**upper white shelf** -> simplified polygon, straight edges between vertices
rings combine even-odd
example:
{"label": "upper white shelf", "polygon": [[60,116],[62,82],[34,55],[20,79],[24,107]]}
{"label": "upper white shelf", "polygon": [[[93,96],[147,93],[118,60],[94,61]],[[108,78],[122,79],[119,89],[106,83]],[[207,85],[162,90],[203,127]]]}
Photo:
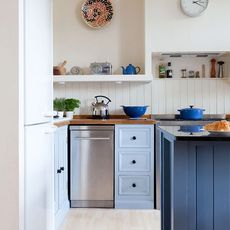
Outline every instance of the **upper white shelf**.
{"label": "upper white shelf", "polygon": [[148,83],[152,81],[152,76],[142,75],[56,75],[54,76],[53,77],[53,82],[65,83],[66,82],[115,82],[119,83],[124,82],[141,82]]}

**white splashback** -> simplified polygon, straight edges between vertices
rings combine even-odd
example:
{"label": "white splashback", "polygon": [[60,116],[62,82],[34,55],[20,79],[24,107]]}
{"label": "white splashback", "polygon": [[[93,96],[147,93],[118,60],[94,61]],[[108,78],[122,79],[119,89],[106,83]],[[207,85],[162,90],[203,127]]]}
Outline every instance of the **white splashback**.
{"label": "white splashback", "polygon": [[190,79],[163,79],[155,79],[152,83],[148,84],[132,83],[124,83],[120,84],[112,83],[68,83],[64,84],[54,83],[54,97],[71,97],[80,99],[82,103],[80,111],[80,114],[91,114],[91,110],[90,108],[91,104],[94,100],[94,96],[102,94],[107,96],[113,101],[109,105],[111,115],[112,114],[122,114],[121,105],[149,105],[148,113],[156,114],[173,114],[177,112],[177,109],[187,107],[191,105],[205,109],[207,114],[215,114],[230,113],[230,80]]}
{"label": "white splashback", "polygon": [[[111,114],[123,114],[122,110],[121,105],[147,105],[151,106],[152,98],[151,92],[152,92],[151,88],[151,84],[147,84],[133,83],[126,82],[121,84],[113,83],[68,83],[64,84],[54,83],[54,97],[71,97],[80,99],[82,104],[81,103],[80,114],[91,114],[91,104],[95,99],[93,98],[97,95],[104,95],[110,98],[112,102],[109,105],[109,109]],[[148,110],[149,114],[151,111],[151,107],[149,107]]]}
{"label": "white splashback", "polygon": [[195,107],[204,108],[206,114],[217,114],[230,113],[230,82],[227,80],[193,79],[182,79],[184,80],[177,79],[173,79],[163,80],[159,79],[153,81],[153,90],[152,105],[154,114],[165,114],[176,113],[178,108],[184,108],[190,105],[194,105]]}

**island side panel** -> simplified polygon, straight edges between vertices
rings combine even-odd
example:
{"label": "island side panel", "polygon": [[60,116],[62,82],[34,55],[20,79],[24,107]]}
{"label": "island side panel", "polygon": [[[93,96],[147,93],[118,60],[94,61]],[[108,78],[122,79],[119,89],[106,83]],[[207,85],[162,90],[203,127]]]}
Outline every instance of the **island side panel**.
{"label": "island side panel", "polygon": [[196,230],[213,230],[213,195],[213,179],[214,153],[213,146],[207,143],[202,143],[200,144],[196,144],[196,153],[197,175],[196,174],[197,181],[197,203],[196,201],[197,209],[197,226]]}
{"label": "island side panel", "polygon": [[189,220],[192,216],[191,210],[189,208],[189,197],[190,193],[188,193],[189,189],[189,181],[194,178],[190,178],[190,170],[193,166],[189,165],[190,161],[189,160],[189,146],[187,141],[180,142],[179,140],[174,143],[174,151],[171,164],[172,170],[171,174],[172,178],[172,184],[171,182],[172,190],[172,208],[171,212],[172,216],[171,217],[172,219],[171,224],[172,222],[171,230],[189,230],[189,225],[190,221]]}
{"label": "island side panel", "polygon": [[164,134],[161,134],[161,185],[161,229],[164,230],[171,230],[171,165],[172,147],[173,143],[164,138]]}
{"label": "island side panel", "polygon": [[214,146],[214,229],[217,230],[221,229],[222,230],[229,230],[230,228],[230,144],[226,144],[222,143]]}

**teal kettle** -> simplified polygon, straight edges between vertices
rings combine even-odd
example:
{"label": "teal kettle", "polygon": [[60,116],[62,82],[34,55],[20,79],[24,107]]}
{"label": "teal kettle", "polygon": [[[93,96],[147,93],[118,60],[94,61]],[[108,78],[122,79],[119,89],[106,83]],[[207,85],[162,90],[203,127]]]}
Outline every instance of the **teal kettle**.
{"label": "teal kettle", "polygon": [[122,66],[121,67],[124,75],[134,75],[139,73],[140,71],[140,67],[136,66],[138,67],[136,67],[131,64],[129,64],[126,68]]}

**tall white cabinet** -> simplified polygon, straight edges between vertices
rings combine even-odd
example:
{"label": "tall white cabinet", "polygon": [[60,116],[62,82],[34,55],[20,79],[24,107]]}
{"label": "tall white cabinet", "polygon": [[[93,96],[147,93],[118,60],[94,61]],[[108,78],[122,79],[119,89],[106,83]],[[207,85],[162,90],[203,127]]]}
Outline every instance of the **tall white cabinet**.
{"label": "tall white cabinet", "polygon": [[21,48],[22,56],[21,65],[23,65],[24,79],[24,142],[25,143],[24,164],[24,226],[20,229],[27,230],[54,230],[54,164],[53,160],[54,158],[53,139],[54,129],[52,125],[52,77],[51,79],[52,71],[52,0],[24,0],[23,15],[22,24],[20,28],[23,42],[22,43],[23,48]]}

